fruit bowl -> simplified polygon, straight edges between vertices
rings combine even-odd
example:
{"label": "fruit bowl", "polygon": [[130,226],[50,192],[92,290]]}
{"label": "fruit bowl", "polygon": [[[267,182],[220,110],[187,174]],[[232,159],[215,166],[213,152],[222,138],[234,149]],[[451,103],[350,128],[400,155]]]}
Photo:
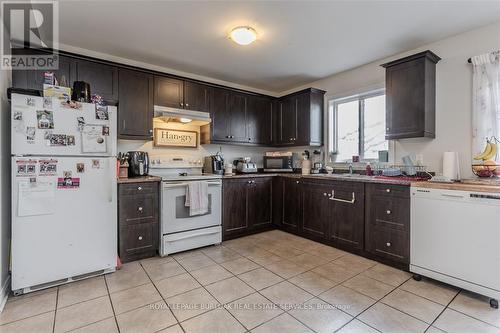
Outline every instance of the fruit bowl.
{"label": "fruit bowl", "polygon": [[482,178],[485,178],[500,177],[500,164],[473,164],[472,166],[472,170],[475,175]]}

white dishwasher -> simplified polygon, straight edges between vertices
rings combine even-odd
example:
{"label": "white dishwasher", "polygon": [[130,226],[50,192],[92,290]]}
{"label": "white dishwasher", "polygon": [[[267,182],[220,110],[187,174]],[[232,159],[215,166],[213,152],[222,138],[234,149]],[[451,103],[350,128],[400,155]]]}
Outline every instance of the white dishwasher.
{"label": "white dishwasher", "polygon": [[416,278],[422,275],[468,290],[490,297],[490,305],[497,308],[500,295],[500,193],[487,193],[412,187],[411,192],[410,259],[410,271],[417,274]]}

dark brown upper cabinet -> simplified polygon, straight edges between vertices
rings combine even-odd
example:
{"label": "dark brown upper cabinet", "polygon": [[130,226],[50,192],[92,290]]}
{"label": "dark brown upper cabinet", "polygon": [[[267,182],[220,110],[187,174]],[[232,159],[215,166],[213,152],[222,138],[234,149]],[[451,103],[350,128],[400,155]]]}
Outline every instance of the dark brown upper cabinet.
{"label": "dark brown upper cabinet", "polygon": [[386,68],[386,139],[397,139],[423,137],[435,138],[435,70],[436,64],[441,58],[432,52],[429,50],[381,65],[382,67]]}
{"label": "dark brown upper cabinet", "polygon": [[[271,97],[247,94],[242,92],[221,88],[211,88],[210,104],[211,124],[201,128],[201,133],[202,143],[221,143],[244,144],[270,144],[272,132],[271,133],[272,109],[273,101]],[[211,132],[207,131],[210,126]]]}
{"label": "dark brown upper cabinet", "polygon": [[118,67],[88,60],[76,59],[76,76],[75,81],[84,81],[90,84],[90,88],[91,94],[96,94],[102,96],[105,101],[115,103],[118,101]]}
{"label": "dark brown upper cabinet", "polygon": [[148,73],[132,70],[119,68],[119,93],[118,116],[118,130],[119,138],[126,139],[139,139],[148,140],[152,138],[153,120],[153,100],[154,84],[153,75]]}
{"label": "dark brown upper cabinet", "polygon": [[200,83],[188,81],[184,81],[184,108],[187,109],[196,111],[209,112],[210,110],[210,95],[211,87]]}
{"label": "dark brown upper cabinet", "polygon": [[271,136],[272,134],[272,112],[273,102],[271,98],[260,96],[249,96],[247,105],[246,122],[248,141],[249,143],[262,144],[270,144],[272,140]]}
{"label": "dark brown upper cabinet", "polygon": [[313,88],[309,88],[280,98],[278,101],[278,111],[272,116],[275,121],[273,125],[273,140],[275,145],[290,146],[303,146],[307,145],[316,146],[321,146],[323,143],[323,109],[325,91]]}
{"label": "dark brown upper cabinet", "polygon": [[[41,91],[43,90],[44,76],[45,70],[12,70],[12,86],[16,88],[37,90]],[[76,78],[76,66],[75,59],[66,56],[58,55],[59,66],[57,70],[52,70],[59,84],[62,85],[65,81],[67,87],[72,87],[73,82]],[[24,54],[24,49],[12,49],[13,54]],[[36,50],[35,50],[30,50],[30,54],[45,54]]]}
{"label": "dark brown upper cabinet", "polygon": [[156,76],[154,80],[155,89],[154,100],[154,104],[160,106],[176,108],[184,108],[184,81],[182,80],[166,77]]}
{"label": "dark brown upper cabinet", "polygon": [[185,109],[197,111],[209,112],[210,106],[210,95],[211,87],[203,84],[191,81],[159,76],[155,76],[155,85],[154,104],[160,106]]}
{"label": "dark brown upper cabinet", "polygon": [[247,142],[248,135],[247,134],[247,113],[248,97],[246,94],[235,92],[231,92],[229,96],[229,115],[230,137],[230,141],[235,142]]}

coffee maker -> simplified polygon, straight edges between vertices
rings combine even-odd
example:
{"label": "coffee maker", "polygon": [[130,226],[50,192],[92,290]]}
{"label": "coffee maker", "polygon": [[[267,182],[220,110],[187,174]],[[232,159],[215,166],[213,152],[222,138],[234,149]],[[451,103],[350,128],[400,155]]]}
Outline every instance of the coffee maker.
{"label": "coffee maker", "polygon": [[147,152],[139,151],[130,151],[126,154],[128,154],[129,170],[129,177],[144,176],[148,174],[149,170],[149,157]]}
{"label": "coffee maker", "polygon": [[211,174],[222,175],[224,171],[224,160],[222,156],[218,151],[215,155],[206,156],[204,162],[204,172],[207,173]]}

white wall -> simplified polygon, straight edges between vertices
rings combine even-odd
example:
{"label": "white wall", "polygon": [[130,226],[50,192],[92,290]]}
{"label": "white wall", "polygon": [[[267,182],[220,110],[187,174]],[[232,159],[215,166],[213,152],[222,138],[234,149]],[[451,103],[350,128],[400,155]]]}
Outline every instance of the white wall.
{"label": "white wall", "polygon": [[399,161],[402,156],[409,154],[414,155],[423,153],[423,162],[431,171],[441,172],[442,168],[441,156],[444,151],[456,151],[460,153],[460,158],[462,175],[468,177],[472,176],[471,168],[472,130],[472,70],[471,65],[466,62],[469,57],[500,49],[500,21],[498,23],[457,35],[428,45],[367,64],[302,86],[286,92],[287,93],[307,87],[313,87],[326,90],[325,104],[328,99],[384,87],[385,73],[380,64],[428,49],[439,55],[443,59],[437,64],[436,81],[436,138],[432,140],[428,139],[407,139],[395,141],[395,160]]}
{"label": "white wall", "polygon": [[11,71],[4,70],[0,70],[0,220],[0,310],[2,310],[2,303],[5,293],[10,292],[9,275],[10,241],[10,212],[11,211],[10,172],[10,106],[7,99],[7,88],[11,86]]}

